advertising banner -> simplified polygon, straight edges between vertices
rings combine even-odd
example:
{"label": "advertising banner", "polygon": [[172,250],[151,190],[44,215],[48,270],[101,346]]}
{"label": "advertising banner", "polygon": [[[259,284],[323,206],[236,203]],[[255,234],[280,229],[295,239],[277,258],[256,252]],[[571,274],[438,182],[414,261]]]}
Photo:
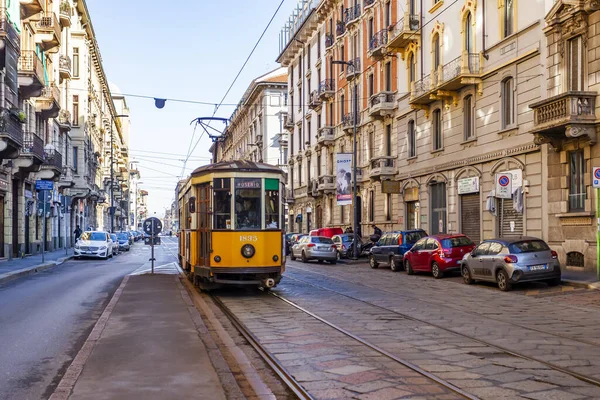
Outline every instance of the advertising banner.
{"label": "advertising banner", "polygon": [[352,153],[336,153],[336,185],[337,205],[352,205]]}

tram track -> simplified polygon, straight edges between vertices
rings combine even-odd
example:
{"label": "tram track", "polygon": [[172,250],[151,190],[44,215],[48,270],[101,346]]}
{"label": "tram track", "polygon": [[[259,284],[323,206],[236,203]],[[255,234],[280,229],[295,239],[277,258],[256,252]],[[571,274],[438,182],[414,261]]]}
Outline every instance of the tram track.
{"label": "tram track", "polygon": [[[485,341],[467,334],[461,333],[438,324],[434,323],[399,312],[361,299],[345,293],[340,292],[330,288],[300,279],[294,277],[286,276],[286,279],[290,279],[315,288],[321,289],[366,305],[401,317],[407,320],[426,325],[480,344],[496,350],[510,356],[533,362],[539,363],[551,369],[565,374],[584,382],[595,386],[600,387],[600,380],[579,373],[557,365],[534,357],[519,353],[502,346]],[[282,300],[292,304],[294,303],[282,296],[273,294]]]}

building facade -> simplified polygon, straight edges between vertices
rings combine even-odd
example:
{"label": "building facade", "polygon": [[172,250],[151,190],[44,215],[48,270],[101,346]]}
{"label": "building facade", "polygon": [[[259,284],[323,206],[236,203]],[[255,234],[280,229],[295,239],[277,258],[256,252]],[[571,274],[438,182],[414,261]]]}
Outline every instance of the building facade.
{"label": "building facade", "polygon": [[[102,67],[99,53],[85,1],[56,0],[52,1],[35,0],[24,2],[1,0],[0,5],[0,38],[3,42],[0,58],[2,73],[0,77],[0,157],[2,161],[0,168],[0,237],[3,241],[0,251],[0,258],[8,258],[40,252],[46,226],[46,249],[51,250],[71,245],[75,225],[99,227],[102,216],[98,214],[98,204],[102,204],[104,196],[101,190],[102,172],[99,168],[104,140],[100,121],[107,115],[116,115],[113,103]],[[36,190],[37,180],[53,181],[53,189],[42,193]]]}

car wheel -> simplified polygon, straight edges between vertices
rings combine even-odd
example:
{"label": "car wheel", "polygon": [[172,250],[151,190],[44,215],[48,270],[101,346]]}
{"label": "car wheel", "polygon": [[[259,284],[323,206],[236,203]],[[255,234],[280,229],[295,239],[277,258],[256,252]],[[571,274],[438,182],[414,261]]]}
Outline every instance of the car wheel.
{"label": "car wheel", "polygon": [[548,286],[554,287],[560,285],[561,283],[561,276],[554,278],[548,281],[547,282]]}
{"label": "car wheel", "polygon": [[443,277],[443,273],[440,269],[438,264],[435,262],[433,262],[431,268],[433,277],[436,279],[440,279]]}
{"label": "car wheel", "polygon": [[296,258],[294,254],[293,251],[291,252],[290,253],[290,258],[293,262],[294,260],[295,262]]}
{"label": "car wheel", "polygon": [[414,273],[414,271],[411,264],[409,260],[406,260],[405,263],[405,269],[408,275],[413,275]]}
{"label": "car wheel", "polygon": [[464,283],[469,285],[474,283],[473,279],[471,277],[470,272],[467,266],[463,266],[461,270],[462,278],[463,276],[463,281]]}
{"label": "car wheel", "polygon": [[395,257],[392,256],[390,260],[390,268],[392,271],[397,272],[401,269],[396,260]]}
{"label": "car wheel", "polygon": [[337,260],[341,260],[342,258],[340,251],[337,251]]}
{"label": "car wheel", "polygon": [[374,269],[378,268],[379,264],[375,259],[376,258],[372,255],[370,255],[369,258],[369,264],[372,269]]}
{"label": "car wheel", "polygon": [[499,270],[496,276],[497,283],[500,290],[503,291],[507,291],[511,290],[512,286],[509,280],[507,273],[503,270]]}
{"label": "car wheel", "polygon": [[302,261],[303,263],[307,263],[308,261],[308,260],[304,251],[303,250],[301,255]]}

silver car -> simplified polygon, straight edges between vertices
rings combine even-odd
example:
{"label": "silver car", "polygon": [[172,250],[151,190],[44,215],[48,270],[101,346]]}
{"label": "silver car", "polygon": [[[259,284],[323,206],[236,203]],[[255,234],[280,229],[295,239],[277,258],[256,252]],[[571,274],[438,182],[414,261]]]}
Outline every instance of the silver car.
{"label": "silver car", "polygon": [[337,263],[337,249],[331,238],[320,236],[305,236],[300,239],[300,241],[292,247],[290,256],[291,260],[296,260],[296,258],[301,258],[304,263],[308,262],[310,260],[316,259],[320,263],[326,260],[333,264]]}
{"label": "silver car", "polygon": [[508,238],[487,240],[481,243],[470,253],[463,256],[461,271],[464,282],[469,285],[475,281],[485,281],[496,282],[500,290],[507,291],[511,289],[513,284],[521,282],[544,281],[551,286],[555,286],[561,284],[561,271],[557,253],[551,250],[544,240],[533,237],[522,237],[518,238]]}

